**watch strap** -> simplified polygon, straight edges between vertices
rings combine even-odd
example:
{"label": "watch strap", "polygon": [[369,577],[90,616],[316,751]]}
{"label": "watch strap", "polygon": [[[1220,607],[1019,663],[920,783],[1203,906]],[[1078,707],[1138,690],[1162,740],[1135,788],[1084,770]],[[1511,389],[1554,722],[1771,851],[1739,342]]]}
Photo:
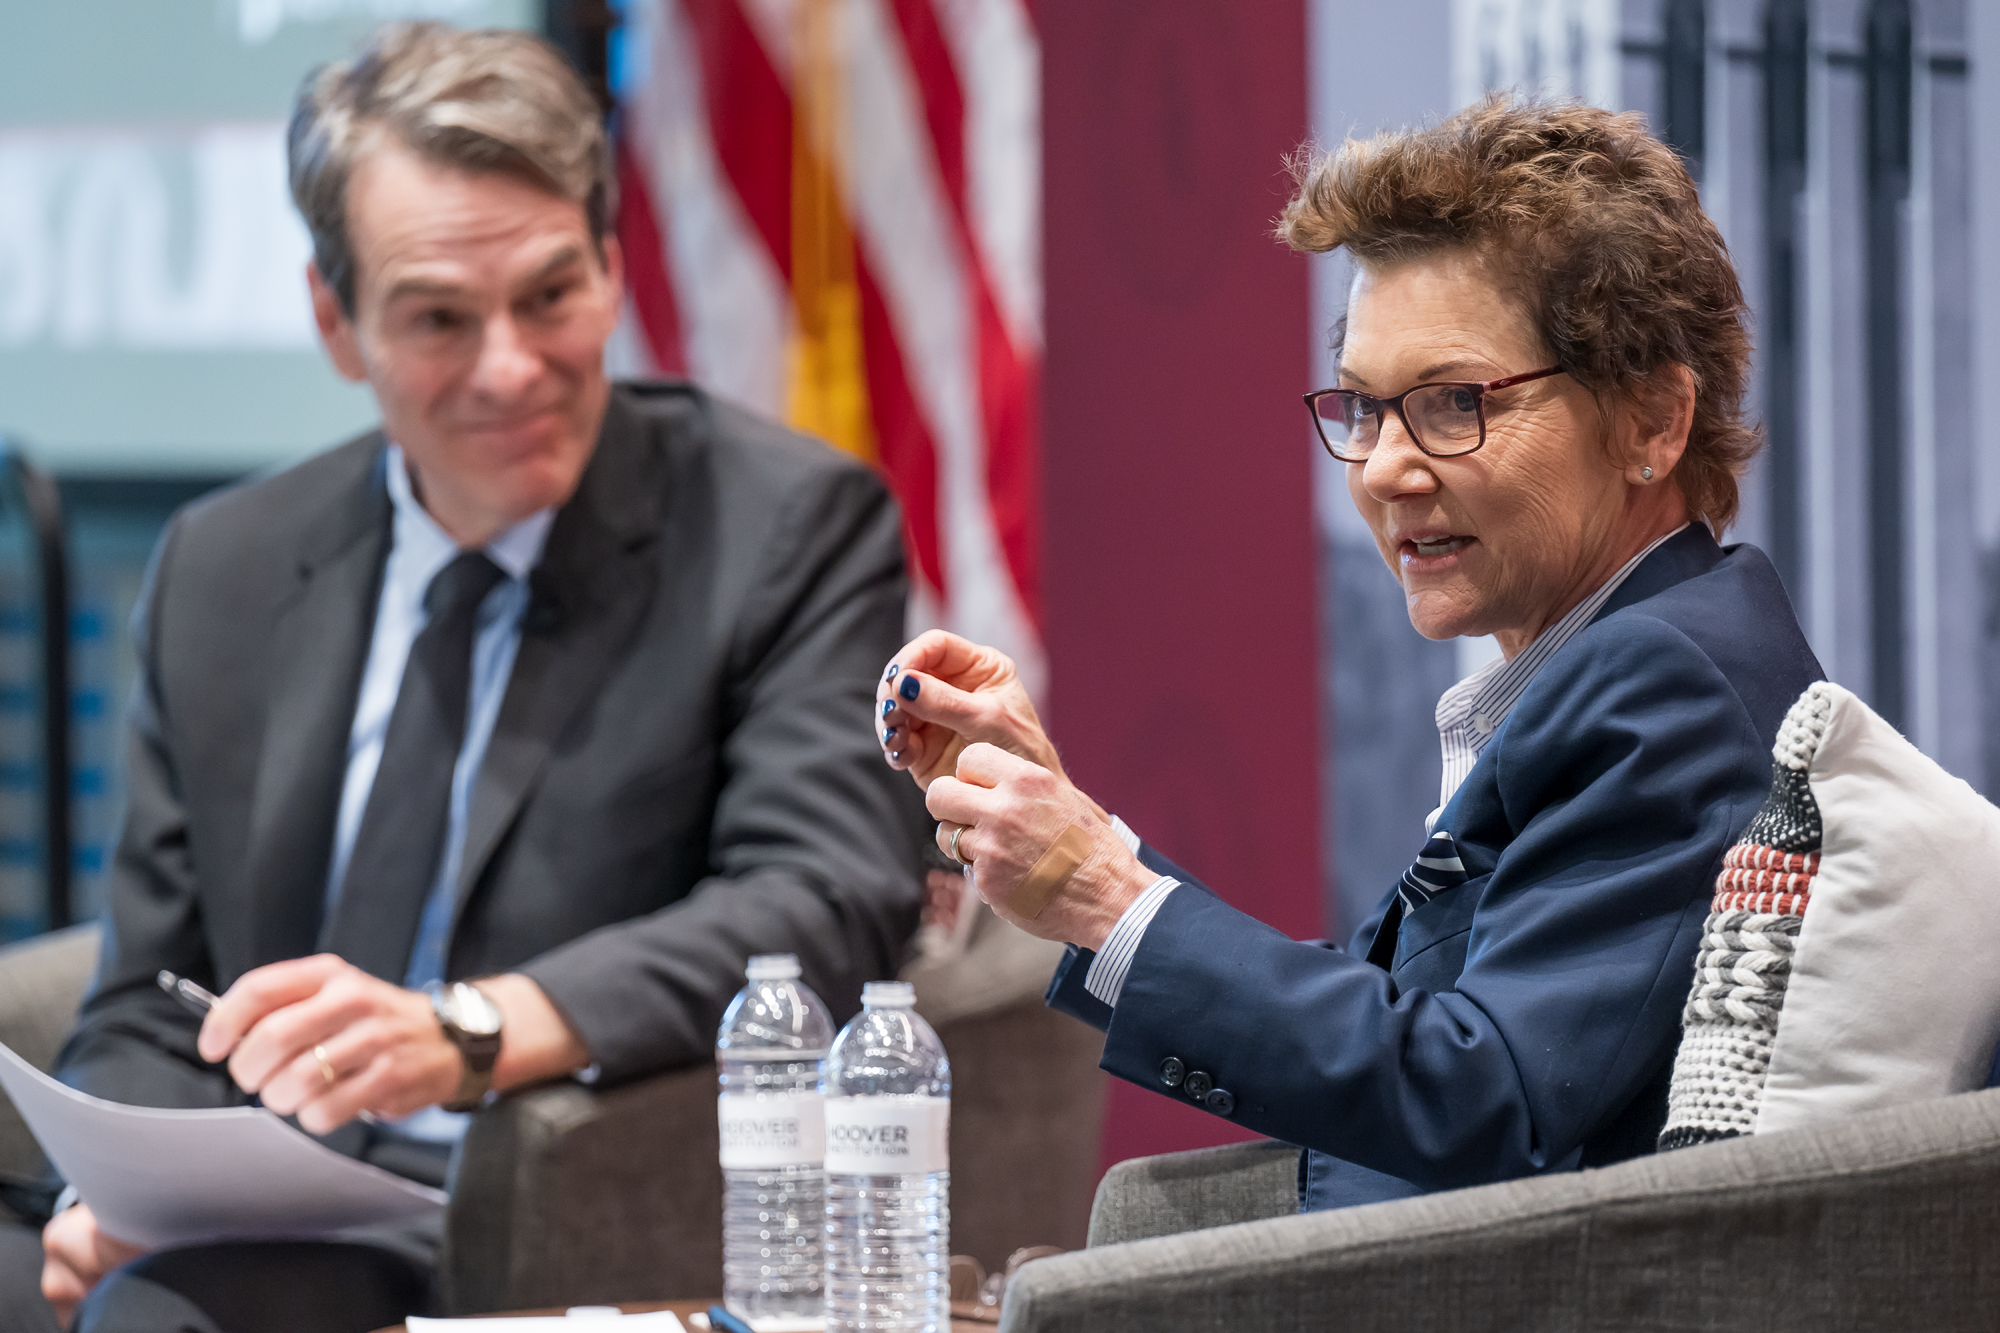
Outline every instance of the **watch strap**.
{"label": "watch strap", "polygon": [[434,1013],[445,1035],[460,1052],[462,1064],[461,1080],[450,1100],[441,1103],[442,1109],[454,1112],[467,1112],[478,1108],[491,1088],[493,1072],[501,1046],[501,1033],[469,1033],[451,1018],[446,1001],[448,986],[435,985],[430,989]]}
{"label": "watch strap", "polygon": [[479,1109],[492,1085],[492,1065],[489,1059],[484,1069],[475,1068],[473,1059],[461,1048],[464,1066],[460,1082],[451,1100],[440,1104],[443,1110],[454,1112],[468,1112]]}

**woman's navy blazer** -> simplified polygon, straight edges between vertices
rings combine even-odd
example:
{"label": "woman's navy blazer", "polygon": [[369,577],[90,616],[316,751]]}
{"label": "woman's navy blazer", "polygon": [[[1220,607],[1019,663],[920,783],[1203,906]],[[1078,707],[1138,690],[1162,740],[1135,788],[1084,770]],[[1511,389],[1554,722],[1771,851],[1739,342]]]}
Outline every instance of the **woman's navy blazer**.
{"label": "woman's navy blazer", "polygon": [[1147,847],[1141,859],[1182,881],[1147,928],[1113,1012],[1083,989],[1090,953],[1073,949],[1050,984],[1050,1003],[1107,1031],[1102,1067],[1128,1081],[1203,1104],[1248,1129],[1307,1148],[1300,1175],[1304,1207],[1335,1207],[1614,1161],[1649,1152],[1665,1115],[1666,1091],[1696,949],[1723,854],[1755,815],[1770,786],[1772,742],[1787,707],[1822,673],[1769,559],[1748,544],[1724,549],[1696,523],[1647,556],[1591,622],[1545,662],[1440,816],[1435,829],[1453,838],[1467,878],[1406,912],[1393,889],[1344,950],[1292,940],[1230,906]]}

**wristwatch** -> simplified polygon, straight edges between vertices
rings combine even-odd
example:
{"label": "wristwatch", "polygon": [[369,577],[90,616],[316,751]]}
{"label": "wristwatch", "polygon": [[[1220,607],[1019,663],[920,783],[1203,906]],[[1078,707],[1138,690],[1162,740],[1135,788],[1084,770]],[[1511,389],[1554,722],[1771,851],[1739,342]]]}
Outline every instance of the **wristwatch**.
{"label": "wristwatch", "polygon": [[445,1036],[459,1049],[465,1070],[453,1098],[442,1106],[447,1111],[469,1111],[477,1108],[491,1087],[493,1071],[502,1043],[502,1015],[497,1005],[474,985],[463,981],[446,985],[434,982],[427,989],[433,1011]]}

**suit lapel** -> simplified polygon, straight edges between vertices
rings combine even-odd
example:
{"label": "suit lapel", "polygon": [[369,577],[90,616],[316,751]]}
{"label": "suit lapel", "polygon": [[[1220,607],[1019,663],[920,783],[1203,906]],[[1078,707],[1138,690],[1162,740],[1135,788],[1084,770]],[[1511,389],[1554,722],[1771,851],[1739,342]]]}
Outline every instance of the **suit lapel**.
{"label": "suit lapel", "polygon": [[1404,913],[1404,905],[1399,894],[1392,898],[1367,952],[1366,961],[1386,972],[1392,971],[1396,945]]}
{"label": "suit lapel", "polygon": [[317,937],[355,703],[372,635],[382,572],[390,540],[390,506],[383,480],[379,436],[365,452],[368,465],[335,506],[309,528],[297,554],[297,590],[280,606],[273,630],[271,670],[246,859],[253,925],[253,958],[260,963],[311,953]]}
{"label": "suit lapel", "polygon": [[547,765],[558,741],[577,716],[595,702],[606,679],[622,660],[655,592],[658,576],[650,548],[657,535],[663,488],[663,462],[640,417],[614,392],[597,449],[572,500],[557,515],[541,562],[531,577],[532,594],[517,655],[484,760],[474,782],[454,911],[453,933],[472,891]]}

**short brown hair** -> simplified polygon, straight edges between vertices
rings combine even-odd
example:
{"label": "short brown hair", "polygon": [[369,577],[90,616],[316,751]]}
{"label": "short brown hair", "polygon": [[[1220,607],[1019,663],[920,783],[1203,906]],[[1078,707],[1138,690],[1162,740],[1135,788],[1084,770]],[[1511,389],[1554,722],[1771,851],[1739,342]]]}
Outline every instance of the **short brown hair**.
{"label": "short brown hair", "polygon": [[306,77],[287,132],[292,196],[312,236],[315,264],[352,316],[355,296],[354,260],[347,227],[346,192],[357,156],[380,131],[434,161],[473,173],[508,173],[584,206],[592,240],[601,245],[616,204],[616,185],[604,126],[596,102],[576,73],[552,46],[529,33],[507,30],[460,31],[438,21],[383,25],[354,59],[321,66]]}
{"label": "short brown hair", "polygon": [[1691,512],[1720,535],[1738,514],[1738,481],[1762,443],[1761,431],[1744,420],[1742,405],[1750,359],[1745,302],[1722,236],[1701,207],[1696,187],[1677,155],[1649,132],[1638,113],[1618,114],[1570,101],[1546,101],[1496,94],[1433,126],[1385,133],[1299,165],[1297,193],[1284,211],[1279,234],[1296,249],[1318,252],[1344,246],[1362,266],[1386,265],[1461,247],[1483,255],[1514,290],[1555,362],[1593,393],[1644,402],[1666,364],[1685,365],[1694,377],[1695,405],[1686,451],[1674,474]]}

